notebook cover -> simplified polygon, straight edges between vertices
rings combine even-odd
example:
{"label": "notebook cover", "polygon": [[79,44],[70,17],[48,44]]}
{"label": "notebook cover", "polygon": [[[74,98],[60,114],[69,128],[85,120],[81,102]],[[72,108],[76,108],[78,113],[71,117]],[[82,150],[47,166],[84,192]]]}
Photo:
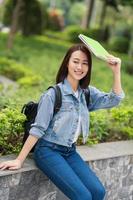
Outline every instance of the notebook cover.
{"label": "notebook cover", "polygon": [[78,36],[82,41],[94,55],[99,58],[103,60],[107,61],[107,56],[109,56],[109,54],[99,42],[93,39],[82,34],[81,34]]}

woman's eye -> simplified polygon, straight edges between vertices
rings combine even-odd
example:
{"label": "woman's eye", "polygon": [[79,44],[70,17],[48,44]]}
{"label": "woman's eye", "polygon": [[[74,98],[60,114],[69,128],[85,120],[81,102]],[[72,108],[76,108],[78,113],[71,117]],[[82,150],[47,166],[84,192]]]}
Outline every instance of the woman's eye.
{"label": "woman's eye", "polygon": [[83,65],[88,65],[88,63],[83,63]]}
{"label": "woman's eye", "polygon": [[76,64],[78,64],[78,62],[76,61],[73,62]]}

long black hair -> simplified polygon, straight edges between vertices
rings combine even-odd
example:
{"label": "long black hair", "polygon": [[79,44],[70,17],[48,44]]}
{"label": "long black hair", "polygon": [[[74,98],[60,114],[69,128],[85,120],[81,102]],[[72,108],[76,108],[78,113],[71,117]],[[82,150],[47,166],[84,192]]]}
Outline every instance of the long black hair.
{"label": "long black hair", "polygon": [[81,51],[86,54],[88,61],[88,71],[86,75],[82,80],[81,78],[79,85],[80,83],[80,87],[84,89],[87,88],[90,83],[91,75],[92,61],[91,54],[87,47],[83,44],[78,44],[76,45],[75,45],[68,49],[68,50],[63,60],[56,77],[56,84],[60,83],[58,82],[63,82],[66,77],[67,77],[68,73],[68,66],[69,60],[73,52],[80,50]]}

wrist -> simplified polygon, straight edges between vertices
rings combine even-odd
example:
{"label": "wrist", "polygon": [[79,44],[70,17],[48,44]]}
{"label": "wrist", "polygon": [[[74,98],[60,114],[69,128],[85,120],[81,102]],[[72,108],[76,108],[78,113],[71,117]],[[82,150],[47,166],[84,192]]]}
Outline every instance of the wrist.
{"label": "wrist", "polygon": [[22,166],[24,161],[25,160],[23,160],[18,157],[17,156],[16,160],[19,161]]}

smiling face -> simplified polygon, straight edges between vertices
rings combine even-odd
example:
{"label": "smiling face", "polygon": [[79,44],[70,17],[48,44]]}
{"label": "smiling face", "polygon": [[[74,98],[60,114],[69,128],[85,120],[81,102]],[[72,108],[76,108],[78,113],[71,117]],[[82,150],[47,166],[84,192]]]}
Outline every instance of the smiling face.
{"label": "smiling face", "polygon": [[64,82],[65,77],[66,78],[70,80],[68,81],[73,84],[78,86],[79,84],[82,89],[86,89],[89,86],[91,78],[92,60],[90,51],[88,49],[84,44],[76,44],[69,48],[65,55],[63,60],[58,71],[56,78],[56,83]]}
{"label": "smiling face", "polygon": [[80,50],[76,50],[78,51],[75,51],[72,53],[68,63],[68,72],[67,79],[72,81],[76,81],[78,82],[83,78],[85,77],[88,71],[89,65],[88,67],[89,63],[88,65],[88,59],[85,53]]}

